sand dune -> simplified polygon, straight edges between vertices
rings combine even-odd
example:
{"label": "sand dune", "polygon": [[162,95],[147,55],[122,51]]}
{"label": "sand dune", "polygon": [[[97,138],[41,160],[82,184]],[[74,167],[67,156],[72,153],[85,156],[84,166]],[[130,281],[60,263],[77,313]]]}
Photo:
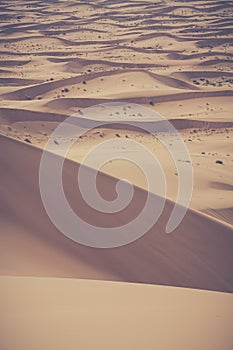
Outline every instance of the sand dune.
{"label": "sand dune", "polygon": [[[111,85],[116,79],[116,83],[120,78],[122,79],[126,78],[136,82],[144,79],[144,83],[149,87],[144,88],[145,94],[149,90],[153,90],[154,83],[160,84],[160,89],[169,88],[169,87],[177,89],[188,89],[197,90],[198,88],[178,79],[168,77],[164,77],[158,74],[152,73],[146,73],[140,70],[135,70],[131,69],[130,71],[124,70],[124,73],[118,70],[113,72],[99,73],[89,74],[88,79],[82,76],[77,78],[71,78],[65,79],[61,81],[56,81],[39,84],[28,88],[18,89],[17,91],[2,95],[2,97],[9,99],[24,100],[33,99],[37,97],[42,95],[45,99],[49,97],[45,94],[53,91],[61,87],[65,87],[74,88],[79,84],[84,82],[90,87],[93,79],[101,77],[106,76],[111,78]],[[109,84],[104,82],[102,85],[106,89],[104,85]]]}
{"label": "sand dune", "polygon": [[1,328],[1,343],[4,350],[33,349],[37,350],[46,349],[64,349],[68,345],[70,350],[79,348],[92,349],[116,349],[123,348],[139,350],[143,348],[151,350],[158,348],[165,350],[174,348],[183,350],[187,349],[212,350],[230,350],[233,342],[231,327],[233,321],[232,312],[233,296],[229,294],[210,292],[160,286],[148,286],[129,284],[92,281],[80,281],[69,279],[64,279],[1,277],[0,282],[1,287],[0,296],[1,314],[0,318]]}
{"label": "sand dune", "polygon": [[[233,180],[232,140],[233,136],[232,105],[232,1],[167,0],[159,1],[150,0],[130,1],[99,0],[85,1],[2,0],[0,7],[0,170],[0,294],[1,316],[0,346],[2,350],[61,349],[166,349],[231,350],[233,341],[230,326],[232,322],[232,295],[223,292],[233,292],[233,208],[232,198]],[[83,126],[86,122],[86,116],[83,109],[108,102],[136,103],[159,113],[174,125],[189,150],[194,177],[194,186],[190,207],[183,221],[171,236],[163,233],[177,197],[178,177],[174,163],[156,137],[121,123],[117,120],[110,125],[89,131],[74,144],[65,161],[63,176],[64,191],[73,210],[84,219],[98,227],[110,227],[122,225],[137,216],[144,204],[147,196],[147,184],[141,171],[129,162],[114,160],[105,164],[98,177],[97,185],[103,197],[109,201],[115,198],[117,180],[124,178],[133,183],[135,192],[132,203],[124,210],[114,215],[98,213],[84,203],[76,183],[77,170],[89,150],[105,141],[119,139],[123,148],[125,139],[142,144],[156,156],[162,165],[167,183],[167,197],[162,215],[148,233],[133,243],[119,248],[97,249],[83,246],[68,239],[50,221],[42,204],[39,189],[39,164],[43,148],[52,133],[65,118],[76,113],[76,120]],[[61,137],[54,139],[54,145],[64,145],[69,141]],[[161,200],[154,192],[155,209]],[[123,152],[129,156],[132,151],[129,145]],[[93,174],[93,169],[85,168],[86,175]],[[109,147],[108,152],[114,156],[116,149]],[[152,122],[144,118],[144,127]],[[51,174],[47,174],[49,181],[53,181]],[[117,283],[105,281],[122,281]]]}
{"label": "sand dune", "polygon": [[[64,114],[61,114],[61,108],[63,107],[64,111],[72,107],[77,106],[77,103],[80,103],[81,109],[83,105],[88,106],[93,100],[84,99],[79,102],[75,99],[64,99],[63,102],[59,101],[55,101],[48,103],[46,107],[55,107],[60,108],[60,113],[49,113],[45,111],[35,111],[22,109],[4,108],[0,108],[0,116],[2,123],[9,126],[16,123],[23,123],[28,125],[29,122],[35,123],[36,122],[51,122],[58,123],[63,121],[68,117]],[[233,127],[233,122],[229,121],[211,121],[207,122],[203,120],[188,119],[177,119],[173,118],[175,119],[170,119],[171,124],[178,130],[187,129],[197,129],[195,128],[204,129],[220,129],[229,128],[229,129]],[[115,129],[118,123],[118,128],[126,130],[130,130],[134,127],[121,124],[119,120],[119,122],[114,122]],[[86,118],[77,117],[77,123],[81,125],[85,122]],[[145,124],[145,129],[155,122],[141,121],[139,122]],[[96,102],[102,103],[106,103],[108,100],[97,100]],[[162,130],[162,121],[161,126],[157,128]],[[111,128],[111,123],[109,123],[109,128]]]}
{"label": "sand dune", "polygon": [[233,219],[232,221],[233,215],[233,208],[224,208],[222,209],[210,209],[206,211],[208,213],[206,214],[212,215],[217,218],[224,221],[229,223],[229,224],[233,225]]}
{"label": "sand dune", "polygon": [[[164,234],[167,220],[173,206],[171,202],[167,201],[162,216],[154,227],[143,237],[130,245],[108,250],[98,250],[82,246],[71,241],[64,236],[53,226],[43,208],[40,196],[38,182],[38,170],[41,153],[39,149],[11,140],[1,137],[1,149],[7,149],[7,156],[1,154],[1,162],[4,166],[1,175],[2,190],[1,199],[2,230],[1,259],[1,274],[73,277],[141,282],[224,291],[233,291],[231,268],[233,261],[232,253],[233,241],[232,228],[224,224],[190,210],[181,224],[171,236]],[[135,187],[135,199],[128,209],[117,215],[99,214],[87,207],[78,190],[74,191],[75,174],[74,169],[78,165],[68,160],[64,170],[64,185],[65,191],[74,210],[86,220],[97,226],[108,226],[123,224],[139,212],[143,206],[146,192]],[[115,179],[102,173],[100,180],[100,190],[105,196],[115,190]]]}
{"label": "sand dune", "polygon": [[[221,136],[231,139],[232,117],[232,73],[230,67],[232,60],[232,53],[230,49],[231,15],[229,1],[213,2],[204,5],[198,1],[187,2],[167,1],[155,4],[150,0],[132,3],[106,1],[104,7],[97,0],[87,4],[82,3],[78,5],[72,1],[57,4],[53,3],[29,2],[20,4],[3,2],[1,9],[4,15],[4,20],[1,26],[2,36],[0,40],[1,58],[0,66],[2,75],[0,90],[0,133],[22,140],[29,138],[31,142],[41,147],[57,124],[78,109],[110,101],[126,101],[145,105],[159,112],[170,120],[178,130],[191,129],[182,136],[189,142],[193,142],[189,146],[202,175],[202,181],[195,181],[202,190],[209,190],[211,201],[206,203],[206,191],[203,192],[203,198],[195,200],[194,207],[200,209],[199,203],[204,203],[202,209],[212,213],[232,207],[232,203],[220,201],[217,207],[217,196],[222,196],[223,189],[218,189],[205,185],[212,182],[221,182],[221,176],[225,176],[231,186],[229,179],[231,152],[228,141],[223,153],[215,149],[213,139],[197,137],[195,141],[191,133],[198,131],[201,137],[205,130],[209,130],[206,135],[213,135],[216,142],[217,135],[227,129]],[[228,168],[221,175],[218,171],[213,179],[201,164],[198,152],[221,157]],[[16,17],[12,17],[12,13],[17,13]],[[209,166],[210,159],[205,159]]]}
{"label": "sand dune", "polygon": [[44,112],[28,110],[17,108],[19,109],[9,108],[0,108],[0,116],[2,120],[3,123],[6,124],[10,125],[17,122],[32,122],[43,121],[48,122],[52,121],[57,122],[61,122],[66,119],[66,115]]}

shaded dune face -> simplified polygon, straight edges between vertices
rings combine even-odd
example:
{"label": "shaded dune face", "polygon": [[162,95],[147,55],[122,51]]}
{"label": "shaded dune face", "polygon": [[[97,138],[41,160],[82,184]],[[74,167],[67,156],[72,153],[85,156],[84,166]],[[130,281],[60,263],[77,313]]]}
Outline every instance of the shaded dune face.
{"label": "shaded dune face", "polygon": [[[1,244],[0,250],[2,275],[22,275],[68,277],[99,279],[157,284],[232,292],[233,288],[232,272],[233,258],[232,254],[233,244],[233,232],[230,227],[208,217],[189,210],[179,227],[170,235],[165,235],[165,227],[173,207],[173,202],[166,201],[165,207],[160,218],[150,231],[141,238],[131,244],[117,248],[109,249],[97,249],[84,246],[72,241],[59,232],[49,219],[42,204],[39,189],[39,165],[42,151],[28,145],[1,137],[0,142],[1,153],[0,161],[3,166],[1,172]],[[139,213],[146,199],[146,192],[135,187],[135,196],[133,202],[126,210],[114,215],[102,216],[85,206],[76,182],[78,165],[72,161],[66,160],[63,172],[63,185],[68,199],[73,209],[88,221],[100,226],[120,226]],[[104,174],[98,174],[98,186],[102,195],[109,200],[113,200],[116,183],[116,179]]]}
{"label": "shaded dune face", "polygon": [[[63,2],[28,1],[24,3],[2,1],[1,5],[2,17],[0,47],[1,52],[0,73],[0,132],[12,138],[26,139],[38,146],[43,145],[53,128],[76,110],[108,101],[125,101],[150,106],[167,117],[178,130],[211,129],[217,134],[219,129],[232,129],[232,95],[231,8],[231,2],[169,1],[155,2],[150,0],[138,2],[112,1],[80,3],[71,0]],[[1,268],[3,274],[14,274],[79,277],[167,284],[227,291],[232,290],[231,267],[232,232],[228,226],[198,214],[190,210],[181,224],[171,236],[165,236],[164,231],[174,204],[167,201],[161,218],[145,236],[128,246],[109,250],[98,250],[82,246],[71,241],[57,230],[50,221],[41,202],[38,184],[38,173],[41,151],[34,148],[1,138],[1,193],[2,243]],[[229,177],[231,170],[231,154],[227,155],[227,145],[219,155],[215,150],[205,148],[207,136],[203,142],[200,131],[200,141],[192,139],[194,159],[203,172],[211,166],[217,177],[207,180],[210,186],[204,192],[203,176],[196,181],[198,187],[200,182],[203,193],[199,203],[209,190],[215,191],[219,206],[209,206],[210,200],[202,209],[210,214],[228,222],[232,222],[232,209],[228,200],[226,205],[221,201],[223,196],[228,196],[233,187]],[[148,194],[136,187],[134,200],[126,210],[114,215],[98,215],[85,204],[76,185],[77,164],[66,160],[63,179],[65,192],[72,209],[86,220],[96,225],[110,227],[123,224],[139,214]],[[114,199],[116,180],[101,173],[98,179],[101,194],[110,200]],[[214,168],[215,160],[210,159],[209,154],[214,152],[217,159],[223,159],[224,167]],[[222,137],[232,137],[224,133]],[[202,156],[203,151],[209,157]]]}

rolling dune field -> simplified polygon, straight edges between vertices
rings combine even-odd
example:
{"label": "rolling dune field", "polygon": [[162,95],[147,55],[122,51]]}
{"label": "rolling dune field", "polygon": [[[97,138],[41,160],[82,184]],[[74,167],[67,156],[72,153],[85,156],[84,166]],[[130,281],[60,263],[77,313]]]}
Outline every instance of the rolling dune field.
{"label": "rolling dune field", "polygon": [[[233,1],[171,0],[94,0],[88,1],[54,0],[2,0],[0,6],[0,275],[0,350],[121,349],[125,350],[156,349],[231,350],[233,345],[231,326],[233,319],[233,134],[232,17]],[[40,176],[42,155],[49,155],[51,163],[57,165],[69,145],[61,176],[64,193],[72,212],[94,227],[109,229],[126,225],[138,217],[149,196],[153,203],[153,210],[147,212],[142,223],[149,222],[163,203],[164,207],[158,220],[138,239],[133,242],[134,229],[124,232],[132,243],[112,248],[96,248],[78,243],[54,224],[46,211],[41,197]],[[91,191],[91,180],[98,169],[95,185],[105,201],[114,202],[118,194],[118,185],[131,183],[134,191],[132,201],[117,213],[99,211],[87,204],[77,183],[77,175],[81,168],[86,176],[85,191]],[[187,169],[193,176],[192,194],[185,217],[170,235],[165,233],[167,224],[176,206],[177,193],[189,183],[180,179],[179,169]],[[129,160],[136,155],[135,142],[157,158],[164,172],[166,187],[164,203],[159,178],[152,165],[138,152],[139,162],[153,175],[154,187],[148,189],[148,178],[140,167]],[[47,179],[47,197],[53,195],[54,209],[61,223],[67,223],[59,204],[59,193],[51,193],[55,175],[49,167],[41,170]],[[75,125],[73,135],[55,133],[71,115]],[[190,158],[177,157],[177,139],[179,139]],[[87,166],[85,156],[95,151],[93,166]],[[85,239],[89,233],[77,226],[77,234]],[[167,133],[166,120],[175,133]],[[85,130],[76,140],[75,130]],[[44,150],[49,141],[53,148]],[[159,132],[150,132],[156,125]],[[107,113],[109,106],[114,110]]]}

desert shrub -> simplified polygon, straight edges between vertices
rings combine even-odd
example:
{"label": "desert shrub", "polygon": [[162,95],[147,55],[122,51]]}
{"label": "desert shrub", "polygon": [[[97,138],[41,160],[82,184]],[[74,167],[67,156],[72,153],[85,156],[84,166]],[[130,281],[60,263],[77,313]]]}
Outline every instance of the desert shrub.
{"label": "desert shrub", "polygon": [[216,164],[220,164],[223,165],[223,161],[221,160],[216,160]]}

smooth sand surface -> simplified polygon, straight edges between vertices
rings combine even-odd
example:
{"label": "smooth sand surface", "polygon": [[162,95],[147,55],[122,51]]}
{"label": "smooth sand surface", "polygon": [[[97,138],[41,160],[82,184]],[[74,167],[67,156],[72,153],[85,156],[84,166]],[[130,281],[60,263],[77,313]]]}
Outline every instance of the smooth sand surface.
{"label": "smooth sand surface", "polygon": [[157,348],[165,350],[171,349],[216,350],[231,350],[233,339],[231,328],[233,320],[233,295],[229,294],[160,286],[142,285],[134,284],[49,278],[0,277],[1,286],[0,297],[1,313],[0,319],[1,327],[1,345],[4,350],[32,349],[63,349],[67,347],[71,350],[79,348],[86,349],[120,349],[139,350],[144,348],[153,350]]}

